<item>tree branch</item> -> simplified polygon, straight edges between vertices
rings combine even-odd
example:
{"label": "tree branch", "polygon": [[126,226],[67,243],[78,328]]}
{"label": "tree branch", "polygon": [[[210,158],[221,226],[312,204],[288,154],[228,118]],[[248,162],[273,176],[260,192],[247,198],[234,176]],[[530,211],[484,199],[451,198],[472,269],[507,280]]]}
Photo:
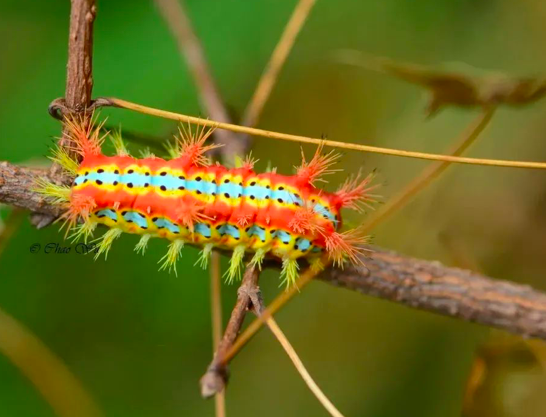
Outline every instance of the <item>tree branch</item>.
{"label": "tree branch", "polygon": [[405,305],[464,320],[498,328],[527,337],[534,337],[546,340],[546,294],[539,292],[528,286],[490,278],[470,271],[447,267],[438,262],[426,261],[408,257],[381,248],[371,247],[373,252],[369,258],[364,259],[365,266],[348,266],[344,270],[332,269],[326,271],[318,277],[331,284]]}
{"label": "tree branch", "polygon": [[[201,392],[203,397],[207,398],[222,391],[228,379],[228,371],[223,359],[225,354],[233,344],[237,337],[243,324],[247,311],[252,307],[256,301],[260,299],[258,283],[260,272],[257,268],[247,267],[241,284],[238,290],[237,297],[237,301],[233,309],[224,333],[214,357],[205,374],[201,379]],[[256,308],[261,308],[261,301],[260,306],[256,305]]]}
{"label": "tree branch", "polygon": [[[71,0],[71,8],[69,36],[66,88],[64,102],[64,106],[67,111],[74,113],[83,113],[90,107],[93,83],[92,70],[93,26],[96,13],[96,9],[95,0]],[[51,168],[50,177],[62,179],[62,168],[54,163]],[[59,146],[67,146],[70,142],[70,136],[63,134],[59,142]]]}

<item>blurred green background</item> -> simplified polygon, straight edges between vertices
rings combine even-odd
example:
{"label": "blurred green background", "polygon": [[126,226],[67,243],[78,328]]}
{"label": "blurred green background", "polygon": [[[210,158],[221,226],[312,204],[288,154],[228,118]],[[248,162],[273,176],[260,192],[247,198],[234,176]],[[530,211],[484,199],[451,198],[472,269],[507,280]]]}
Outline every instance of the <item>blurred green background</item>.
{"label": "blurred green background", "polygon": [[[144,258],[132,252],[138,238],[124,235],[115,245],[107,260],[72,254],[30,254],[29,247],[35,243],[63,242],[56,226],[37,231],[25,220],[0,256],[0,307],[23,323],[53,350],[82,382],[109,417],[213,416],[213,402],[200,399],[198,382],[212,356],[208,273],[192,266],[199,252],[192,248],[185,249],[177,277],[156,270],[167,243],[155,240]],[[263,114],[260,128],[389,147],[442,153],[478,112],[448,108],[430,121],[424,120],[422,90],[392,78],[336,63],[331,55],[338,49],[351,49],[427,65],[454,62],[520,75],[545,74],[546,4],[543,0],[318,0],[292,52]],[[347,417],[460,416],[464,405],[466,416],[538,417],[546,415],[546,377],[538,362],[517,339],[506,355],[489,355],[499,337],[483,327],[414,310],[314,282],[277,315],[280,324],[321,388]],[[444,177],[374,232],[374,243],[411,255],[453,264],[453,256],[438,236],[450,235],[488,275],[526,283],[546,291],[546,173],[538,171],[454,165]],[[64,94],[69,1],[1,0],[0,11],[0,159],[23,164],[41,164],[61,126],[46,113],[49,101]],[[201,115],[195,87],[171,35],[151,0],[98,0],[94,50],[94,96],[110,96],[193,115]],[[297,1],[293,0],[187,0],[187,6],[224,99],[235,117],[240,117],[275,44]],[[276,340],[264,330],[234,359],[227,397],[228,416],[321,416],[326,414],[299,377]],[[469,156],[546,161],[546,100],[521,110],[502,109]],[[10,361],[0,356],[0,416],[53,417],[49,405]],[[385,200],[426,166],[427,162],[348,152],[341,159],[345,171],[330,179],[332,188],[362,165],[367,172],[377,167]],[[270,162],[286,173],[300,161],[298,145],[256,138],[253,149],[260,171]],[[166,138],[176,128],[172,122],[119,110],[108,110],[109,124]],[[267,302],[280,291],[275,272],[263,274],[262,289]],[[468,394],[467,381],[476,362],[488,365],[479,385]],[[236,286],[223,286],[224,318],[229,314],[236,295]],[[362,218],[351,213],[346,216],[355,224]],[[4,220],[10,210],[2,208]]]}

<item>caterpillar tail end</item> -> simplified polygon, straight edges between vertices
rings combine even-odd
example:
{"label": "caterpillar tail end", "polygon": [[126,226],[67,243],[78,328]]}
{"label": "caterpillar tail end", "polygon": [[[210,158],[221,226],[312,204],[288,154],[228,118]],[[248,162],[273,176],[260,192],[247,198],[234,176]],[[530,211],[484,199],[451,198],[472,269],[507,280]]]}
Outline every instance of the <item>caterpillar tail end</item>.
{"label": "caterpillar tail end", "polygon": [[370,194],[371,191],[379,187],[379,184],[371,185],[372,182],[375,176],[375,172],[372,172],[362,179],[360,173],[353,177],[349,177],[335,193],[340,203],[341,207],[353,209],[358,212],[362,212],[366,208],[372,209],[374,208],[370,205],[377,202],[377,199],[381,197],[376,194]]}

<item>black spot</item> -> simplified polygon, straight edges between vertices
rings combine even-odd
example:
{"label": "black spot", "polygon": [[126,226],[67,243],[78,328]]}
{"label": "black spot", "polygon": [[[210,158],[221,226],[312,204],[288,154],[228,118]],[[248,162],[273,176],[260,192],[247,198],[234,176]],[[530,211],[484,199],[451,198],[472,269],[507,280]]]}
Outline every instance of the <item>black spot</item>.
{"label": "black spot", "polygon": [[224,197],[226,198],[230,198],[230,195],[228,193],[224,193]]}
{"label": "black spot", "polygon": [[245,230],[245,232],[248,232],[250,229],[250,227],[247,227]]}
{"label": "black spot", "polygon": [[96,180],[96,184],[98,185],[102,185],[104,183],[100,180]]}
{"label": "black spot", "polygon": [[181,231],[175,231],[172,233],[177,234],[181,233],[179,232]]}
{"label": "black spot", "polygon": [[238,237],[234,237],[235,240],[239,240],[241,238]]}
{"label": "black spot", "polygon": [[276,229],[274,229],[270,231],[270,234],[273,235],[276,231]]}
{"label": "black spot", "polygon": [[199,182],[200,181],[203,179],[199,176],[194,179]]}
{"label": "black spot", "polygon": [[127,214],[127,211],[124,211],[121,213],[123,217],[124,216]]}
{"label": "black spot", "polygon": [[131,174],[135,172],[133,171],[135,170],[131,169],[126,172],[129,174]]}
{"label": "black spot", "polygon": [[185,187],[183,186],[179,186],[178,189],[181,190],[185,190]]}
{"label": "black spot", "polygon": [[103,218],[107,216],[104,214],[99,215],[97,217],[99,218]]}
{"label": "black spot", "polygon": [[266,196],[265,198],[266,200],[271,198],[269,197],[271,196]]}
{"label": "black spot", "polygon": [[83,183],[89,182],[88,181],[88,179],[84,179]]}
{"label": "black spot", "polygon": [[299,248],[297,244],[295,245],[294,246],[295,251],[296,250],[300,249]]}
{"label": "black spot", "polygon": [[129,183],[127,184],[128,188],[133,188],[133,183]]}
{"label": "black spot", "polygon": [[145,176],[150,176],[150,172],[145,172]]}
{"label": "black spot", "polygon": [[229,179],[225,179],[224,182],[226,184],[230,182]]}
{"label": "black spot", "polygon": [[128,223],[133,223],[133,220],[129,219],[125,221]]}
{"label": "black spot", "polygon": [[104,169],[99,169],[98,168],[97,173],[99,173],[99,174],[104,172]]}
{"label": "black spot", "polygon": [[141,228],[145,230],[149,228],[146,226],[140,226]]}
{"label": "black spot", "polygon": [[158,230],[164,229],[166,227],[164,226],[158,226],[158,228],[157,226]]}
{"label": "black spot", "polygon": [[276,200],[280,203],[283,203],[283,199],[279,198]]}
{"label": "black spot", "polygon": [[242,196],[243,195],[239,193],[238,196],[238,198],[241,198]]}
{"label": "black spot", "polygon": [[144,187],[148,187],[149,185],[149,183],[145,183],[144,186]]}
{"label": "black spot", "polygon": [[87,170],[85,173],[86,176],[90,174],[89,173]]}
{"label": "black spot", "polygon": [[277,189],[281,191],[284,190],[284,186],[283,188],[282,186]]}
{"label": "black spot", "polygon": [[329,217],[325,214],[323,214],[323,217],[326,219]]}
{"label": "black spot", "polygon": [[254,200],[255,198],[254,194],[253,196],[252,194],[250,197],[251,200]]}
{"label": "black spot", "polygon": [[295,205],[299,207],[300,205],[300,203],[298,202],[294,202]]}
{"label": "black spot", "polygon": [[158,219],[158,217],[155,217],[151,219],[153,220],[151,221],[156,222]]}
{"label": "black spot", "polygon": [[117,222],[117,219],[111,219],[112,221]]}
{"label": "black spot", "polygon": [[181,180],[185,180],[185,177],[181,175],[182,176],[177,177]]}
{"label": "black spot", "polygon": [[166,176],[167,174],[167,172],[161,172],[160,175],[162,176]]}
{"label": "black spot", "polygon": [[119,174],[119,170],[116,169],[114,172],[114,174]]}
{"label": "black spot", "polygon": [[261,242],[264,243],[265,243],[265,239],[261,239]]}
{"label": "black spot", "polygon": [[212,192],[212,196],[216,196],[216,192]]}
{"label": "black spot", "polygon": [[113,184],[114,186],[118,185],[118,181],[114,181]]}
{"label": "black spot", "polygon": [[295,194],[294,195],[296,198],[300,198],[300,195],[299,194]]}
{"label": "black spot", "polygon": [[250,184],[250,186],[252,186],[256,185],[256,182],[254,181],[253,180]]}
{"label": "black spot", "polygon": [[314,203],[317,201],[315,199],[311,199],[311,202]]}
{"label": "black spot", "polygon": [[268,185],[267,184],[266,189],[270,189],[270,185]]}
{"label": "black spot", "polygon": [[240,181],[239,186],[243,186],[243,183],[241,182]]}
{"label": "black spot", "polygon": [[166,186],[162,185],[161,187],[160,185],[160,189],[163,191],[166,191],[166,189],[167,191]]}
{"label": "black spot", "polygon": [[216,230],[220,230],[220,228],[224,225],[217,225],[216,228]]}
{"label": "black spot", "polygon": [[196,193],[199,195],[203,193],[199,190],[196,190]]}

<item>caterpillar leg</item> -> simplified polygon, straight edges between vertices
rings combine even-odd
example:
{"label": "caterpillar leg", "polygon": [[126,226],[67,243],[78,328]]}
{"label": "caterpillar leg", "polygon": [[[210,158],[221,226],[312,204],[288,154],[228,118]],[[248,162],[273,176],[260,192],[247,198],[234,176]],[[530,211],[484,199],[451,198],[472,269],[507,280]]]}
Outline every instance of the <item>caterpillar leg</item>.
{"label": "caterpillar leg", "polygon": [[257,249],[250,262],[249,266],[253,267],[257,267],[260,271],[264,259],[266,254],[267,254],[267,250],[263,248],[258,248],[260,249]]}
{"label": "caterpillar leg", "polygon": [[298,277],[298,273],[299,267],[298,263],[296,259],[285,258],[282,262],[282,268],[280,276],[281,278],[281,285],[285,284],[286,288],[287,288],[294,284]]}
{"label": "caterpillar leg", "polygon": [[203,269],[207,269],[211,254],[214,246],[212,243],[207,243],[203,248],[200,253],[200,255],[194,265],[199,265]]}
{"label": "caterpillar leg", "polygon": [[236,279],[240,279],[241,275],[241,271],[243,266],[243,260],[245,252],[245,246],[241,245],[234,248],[233,254],[230,260],[230,264],[228,269],[224,275],[228,283],[233,283]]}
{"label": "caterpillar leg", "polygon": [[167,253],[157,262],[159,263],[163,262],[159,269],[160,270],[164,270],[168,268],[169,272],[173,271],[177,277],[176,262],[181,257],[181,252],[184,246],[184,241],[180,240],[175,240],[170,243]]}
{"label": "caterpillar leg", "polygon": [[148,244],[149,241],[152,236],[151,234],[143,234],[134,249],[137,253],[142,253],[140,254],[144,255],[147,248]]}
{"label": "caterpillar leg", "polygon": [[124,232],[118,228],[112,228],[107,231],[104,235],[99,238],[100,242],[98,245],[98,250],[95,256],[96,261],[100,255],[104,253],[106,259],[109,251],[115,239],[117,239]]}

